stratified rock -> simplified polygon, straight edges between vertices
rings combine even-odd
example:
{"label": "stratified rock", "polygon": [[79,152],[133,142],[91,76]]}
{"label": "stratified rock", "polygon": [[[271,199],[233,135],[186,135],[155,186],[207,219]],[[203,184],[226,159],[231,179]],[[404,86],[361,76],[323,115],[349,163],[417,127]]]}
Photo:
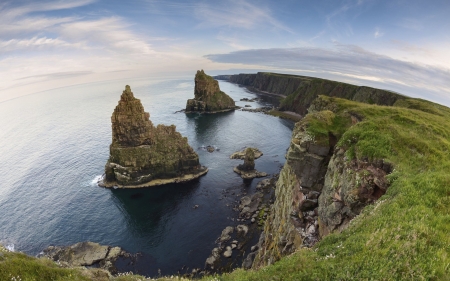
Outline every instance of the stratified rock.
{"label": "stratified rock", "polygon": [[200,166],[198,156],[189,145],[187,139],[177,132],[174,125],[169,126],[161,125],[154,127],[149,119],[150,114],[145,112],[140,100],[135,98],[128,84],[120,97],[121,98],[112,115],[112,143],[110,147],[110,156],[105,167],[105,177],[98,185],[112,188],[113,186],[130,188],[152,186],[176,182],[188,181],[199,177],[209,171],[204,167]]}
{"label": "stratified rock", "polygon": [[212,113],[232,110],[235,109],[235,103],[232,98],[220,90],[218,82],[210,76],[206,75],[203,70],[197,72],[195,79],[195,93],[194,91],[195,98],[187,100],[186,112],[199,112]]}

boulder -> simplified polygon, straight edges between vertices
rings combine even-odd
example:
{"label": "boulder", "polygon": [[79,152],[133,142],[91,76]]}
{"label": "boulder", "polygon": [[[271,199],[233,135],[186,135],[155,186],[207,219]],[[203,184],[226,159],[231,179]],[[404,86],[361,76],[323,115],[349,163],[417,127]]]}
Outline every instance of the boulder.
{"label": "boulder", "polygon": [[117,247],[112,247],[101,245],[97,243],[86,241],[88,242],[83,242],[77,243],[71,246],[63,247],[54,246],[50,246],[46,249],[43,252],[46,257],[55,261],[58,261],[69,266],[90,266],[94,264],[107,261],[112,262],[116,261],[118,257],[124,254],[121,248]]}
{"label": "boulder", "polygon": [[176,129],[174,125],[169,126],[159,125],[155,127],[149,118],[150,114],[144,111],[141,101],[135,98],[128,84],[122,94],[121,98],[112,115],[112,143],[110,147],[110,156],[105,166],[105,177],[99,182],[99,186],[110,187],[144,187],[191,180],[207,173],[207,168],[200,165],[198,156],[189,144],[187,138],[182,136]]}
{"label": "boulder", "polygon": [[228,241],[228,240],[231,239],[230,233],[231,235],[234,231],[234,228],[231,226],[227,226],[222,232],[222,233],[218,240],[219,242],[220,243]]}
{"label": "boulder", "polygon": [[217,80],[208,75],[202,70],[197,72],[195,78],[195,82],[194,99],[189,99],[187,102],[185,111],[186,113],[193,112],[199,112],[212,113],[232,110],[236,109],[234,100],[226,94],[220,90]]}

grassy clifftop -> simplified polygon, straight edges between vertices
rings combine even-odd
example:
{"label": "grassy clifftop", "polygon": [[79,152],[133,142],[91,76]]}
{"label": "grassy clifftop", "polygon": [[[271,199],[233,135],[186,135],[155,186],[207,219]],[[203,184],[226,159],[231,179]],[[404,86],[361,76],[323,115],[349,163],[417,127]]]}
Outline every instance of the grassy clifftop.
{"label": "grassy clifftop", "polygon": [[[386,193],[376,203],[365,208],[361,214],[352,221],[347,229],[340,233],[335,233],[325,237],[311,249],[302,249],[272,265],[255,271],[238,270],[230,274],[221,276],[219,280],[418,280],[450,280],[450,172],[450,112],[448,108],[425,101],[416,99],[403,100],[390,107],[364,104],[336,98],[321,96],[318,102],[322,108],[335,114],[310,114],[307,118],[309,133],[319,140],[330,131],[340,137],[336,146],[345,150],[348,161],[355,159],[382,159],[393,164],[395,169],[388,177],[390,186]],[[359,116],[361,122],[351,123],[351,116]]]}

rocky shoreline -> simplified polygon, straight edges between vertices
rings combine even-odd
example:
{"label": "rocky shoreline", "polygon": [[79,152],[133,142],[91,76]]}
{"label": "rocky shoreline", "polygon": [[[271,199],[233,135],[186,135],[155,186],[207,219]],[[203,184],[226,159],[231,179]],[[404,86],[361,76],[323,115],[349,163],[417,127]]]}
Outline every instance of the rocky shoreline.
{"label": "rocky shoreline", "polygon": [[37,256],[47,258],[57,263],[60,267],[67,268],[83,267],[91,270],[94,275],[101,277],[110,277],[124,271],[118,269],[118,263],[127,263],[131,264],[136,262],[136,261],[140,254],[134,254],[128,253],[121,248],[103,245],[89,241],[85,241],[68,246],[50,246],[45,249]]}
{"label": "rocky shoreline", "polygon": [[194,180],[203,176],[210,170],[203,166],[198,169],[200,172],[193,174],[188,174],[182,175],[178,177],[163,179],[155,179],[145,183],[134,185],[124,185],[120,184],[115,181],[107,181],[103,178],[97,182],[98,186],[108,188],[141,188],[159,186],[174,183],[182,183]]}
{"label": "rocky shoreline", "polygon": [[257,252],[260,247],[263,240],[262,228],[266,220],[270,214],[270,207],[274,200],[274,195],[278,174],[271,178],[262,180],[256,185],[256,192],[252,195],[246,195],[242,197],[237,201],[240,205],[236,205],[232,208],[237,212],[237,216],[230,219],[239,223],[235,226],[227,226],[216,240],[216,247],[212,248],[210,256],[205,260],[205,268],[203,272],[216,273],[227,272],[236,266],[236,262],[238,262],[238,267],[251,268],[252,264]]}

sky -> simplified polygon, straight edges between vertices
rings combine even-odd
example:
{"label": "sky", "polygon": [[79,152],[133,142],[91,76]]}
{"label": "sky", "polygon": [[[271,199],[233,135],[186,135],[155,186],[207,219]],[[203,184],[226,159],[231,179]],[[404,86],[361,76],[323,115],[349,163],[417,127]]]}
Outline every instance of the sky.
{"label": "sky", "polygon": [[450,106],[450,0],[419,1],[415,0],[319,0],[315,1],[283,0],[160,1],[156,0],[0,0],[0,102],[21,96],[60,87],[108,80],[185,75],[194,77],[196,70],[203,69],[210,75],[221,74],[254,73],[264,71],[311,76],[386,89]]}

